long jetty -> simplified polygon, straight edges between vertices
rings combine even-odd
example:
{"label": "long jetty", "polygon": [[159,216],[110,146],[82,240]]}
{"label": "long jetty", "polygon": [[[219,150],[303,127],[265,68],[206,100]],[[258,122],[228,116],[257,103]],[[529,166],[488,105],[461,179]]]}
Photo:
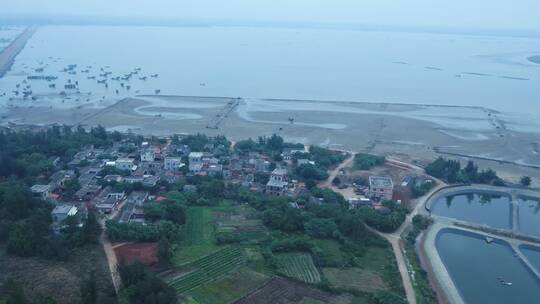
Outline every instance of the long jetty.
{"label": "long jetty", "polygon": [[4,76],[11,67],[16,57],[25,46],[28,40],[29,40],[38,28],[35,26],[29,26],[18,36],[5,48],[0,52],[0,79]]}
{"label": "long jetty", "polygon": [[207,125],[206,128],[211,129],[219,129],[220,124],[222,123],[224,119],[228,117],[228,116],[240,103],[242,99],[240,98],[235,98],[227,103],[211,120]]}

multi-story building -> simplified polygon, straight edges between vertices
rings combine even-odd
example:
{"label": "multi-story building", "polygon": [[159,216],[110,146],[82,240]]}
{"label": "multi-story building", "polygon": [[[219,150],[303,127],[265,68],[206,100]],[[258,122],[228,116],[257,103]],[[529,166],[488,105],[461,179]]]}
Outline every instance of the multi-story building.
{"label": "multi-story building", "polygon": [[387,176],[369,176],[369,196],[372,198],[382,200],[392,200],[393,194],[393,183],[391,178]]}
{"label": "multi-story building", "polygon": [[289,181],[287,170],[280,168],[275,168],[272,172],[269,180],[266,185],[266,194],[281,196],[285,194],[288,189],[288,184],[289,186],[288,179]]}

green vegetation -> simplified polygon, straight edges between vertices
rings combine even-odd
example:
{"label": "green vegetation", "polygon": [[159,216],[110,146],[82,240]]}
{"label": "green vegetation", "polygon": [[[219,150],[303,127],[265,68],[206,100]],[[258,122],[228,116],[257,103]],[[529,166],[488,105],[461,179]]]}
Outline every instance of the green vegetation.
{"label": "green vegetation", "polygon": [[242,268],[238,271],[227,276],[198,288],[189,293],[200,303],[228,304],[240,298],[265,283],[269,278],[268,276],[251,270],[247,268]]}
{"label": "green vegetation", "polygon": [[245,263],[245,258],[241,248],[234,246],[227,246],[225,248],[196,260],[186,265],[187,269],[192,269],[194,270],[182,276],[174,278],[168,282],[178,293],[182,293],[191,290],[216,279],[236,269],[240,266]]}
{"label": "green vegetation", "polygon": [[385,159],[383,156],[379,156],[371,154],[362,153],[358,153],[354,156],[353,165],[354,169],[361,170],[368,170],[375,166],[381,165],[384,164]]}
{"label": "green vegetation", "polygon": [[157,241],[163,238],[165,238],[171,241],[177,239],[179,235],[180,227],[173,222],[164,220],[152,225],[145,225],[138,223],[121,223],[116,220],[108,220],[106,223],[106,230],[108,238],[112,241]]}
{"label": "green vegetation", "polygon": [[211,253],[218,249],[218,247],[215,243],[215,230],[212,209],[208,207],[187,207],[186,224],[182,232],[182,243],[174,253],[172,260],[174,264],[181,265],[191,261],[201,256]]}
{"label": "green vegetation", "polygon": [[202,134],[196,134],[194,135],[189,135],[179,139],[178,136],[174,136],[172,140],[173,144],[181,144],[188,145],[192,151],[205,151],[210,152],[209,146],[211,146],[218,149],[218,151],[225,152],[229,150],[231,144],[225,137],[220,135],[213,137]]}
{"label": "green vegetation", "polygon": [[310,159],[314,161],[316,165],[326,170],[337,165],[345,160],[347,156],[345,153],[329,150],[324,148],[312,145],[309,149]]}
{"label": "green vegetation", "polygon": [[119,293],[119,303],[129,303],[136,304],[140,303],[171,304],[177,302],[175,291],[170,287],[158,278],[140,262],[136,262],[129,264],[119,264],[117,270],[122,280],[123,286]]}
{"label": "green vegetation", "polygon": [[450,183],[476,183],[485,184],[502,185],[505,183],[497,176],[496,172],[490,169],[479,171],[475,163],[470,160],[465,167],[461,169],[461,165],[459,161],[455,160],[446,159],[439,157],[425,168],[426,173]]}
{"label": "green vegetation", "polygon": [[388,214],[384,214],[374,209],[367,207],[361,207],[358,212],[365,223],[374,228],[380,231],[385,232],[391,232],[396,230],[404,222],[408,210],[393,201],[384,201],[383,206],[388,210]]}
{"label": "green vegetation", "polygon": [[332,286],[341,289],[348,290],[352,290],[364,292],[372,292],[387,288],[382,277],[378,272],[371,270],[367,270],[355,267],[351,267],[347,268],[323,268],[323,272],[324,276]]}
{"label": "green vegetation", "polygon": [[520,180],[521,185],[526,186],[524,187],[528,187],[530,186],[532,181],[530,177],[528,176],[523,176]]}
{"label": "green vegetation", "polygon": [[422,304],[433,304],[438,302],[435,294],[429,283],[427,274],[422,267],[416,252],[415,245],[416,239],[421,232],[426,229],[432,224],[433,220],[428,217],[420,215],[414,215],[412,230],[408,232],[406,239],[406,256],[410,263],[410,265],[415,274],[413,282],[413,286],[415,289],[417,303]]}
{"label": "green vegetation", "polygon": [[283,274],[289,277],[305,282],[314,284],[315,283],[319,283],[321,279],[320,273],[314,264],[311,255],[307,253],[284,253],[282,254],[278,254],[274,256],[274,260],[276,264],[278,272]]}

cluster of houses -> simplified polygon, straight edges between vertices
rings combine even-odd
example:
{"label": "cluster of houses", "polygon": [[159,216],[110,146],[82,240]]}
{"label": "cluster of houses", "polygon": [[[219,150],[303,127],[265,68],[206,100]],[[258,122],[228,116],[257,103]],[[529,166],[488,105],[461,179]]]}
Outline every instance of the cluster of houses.
{"label": "cluster of houses", "polygon": [[[294,197],[307,193],[304,184],[290,177],[293,155],[300,152],[304,153],[304,149],[287,149],[283,151],[281,167],[277,167],[271,156],[258,152],[234,153],[222,145],[207,144],[201,151],[193,151],[189,146],[181,144],[173,144],[171,139],[157,143],[143,142],[139,144],[128,142],[117,143],[107,149],[97,149],[90,146],[75,154],[71,160],[65,165],[56,164],[58,169],[51,175],[49,184],[36,184],[31,187],[31,191],[37,196],[54,203],[55,207],[51,214],[54,227],[61,227],[63,220],[69,216],[76,215],[83,219],[90,209],[105,215],[117,218],[122,222],[144,222],[143,207],[147,202],[161,198],[150,193],[158,193],[163,183],[174,183],[191,176],[220,176],[228,183],[237,184],[254,191],[276,196],[289,196]],[[392,199],[393,185],[391,178],[380,176],[370,176],[369,187],[363,196],[349,200],[351,208]],[[126,192],[115,187],[116,183],[137,184],[136,191]],[[198,191],[195,185],[185,184],[182,191]],[[314,164],[310,159],[295,159],[296,164]],[[152,189],[156,191],[143,191],[139,189]],[[75,183],[76,191],[72,190]]]}
{"label": "cluster of houses", "polygon": [[[144,222],[143,205],[151,200],[160,199],[146,191],[134,191],[130,193],[115,190],[114,184],[119,183],[142,185],[144,189],[160,186],[160,181],[175,183],[184,177],[195,176],[220,176],[228,182],[239,184],[252,190],[278,196],[299,194],[302,188],[298,182],[289,178],[288,171],[283,168],[276,168],[270,156],[257,152],[238,153],[229,151],[223,145],[205,144],[203,151],[192,151],[188,145],[174,144],[169,140],[165,143],[154,143],[144,142],[138,145],[130,142],[117,143],[108,149],[97,149],[90,146],[76,153],[66,165],[57,164],[57,170],[50,177],[50,183],[32,185],[31,190],[34,195],[53,203],[55,207],[51,214],[54,226],[58,228],[67,216],[78,215],[82,220],[90,209],[102,214],[118,217],[121,222]],[[258,174],[269,176],[267,184],[255,179]],[[197,191],[196,185],[184,185],[183,191]],[[77,190],[70,194],[68,183],[77,185]],[[284,151],[284,157],[289,157],[291,151]]]}

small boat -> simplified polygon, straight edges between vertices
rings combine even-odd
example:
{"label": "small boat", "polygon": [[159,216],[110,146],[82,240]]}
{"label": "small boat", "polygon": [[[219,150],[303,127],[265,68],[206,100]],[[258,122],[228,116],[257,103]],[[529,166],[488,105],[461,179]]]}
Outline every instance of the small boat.
{"label": "small boat", "polygon": [[511,286],[514,284],[511,282],[504,282],[502,284],[507,286]]}
{"label": "small boat", "polygon": [[485,237],[486,244],[487,243],[489,244],[492,243],[494,239],[490,237]]}

